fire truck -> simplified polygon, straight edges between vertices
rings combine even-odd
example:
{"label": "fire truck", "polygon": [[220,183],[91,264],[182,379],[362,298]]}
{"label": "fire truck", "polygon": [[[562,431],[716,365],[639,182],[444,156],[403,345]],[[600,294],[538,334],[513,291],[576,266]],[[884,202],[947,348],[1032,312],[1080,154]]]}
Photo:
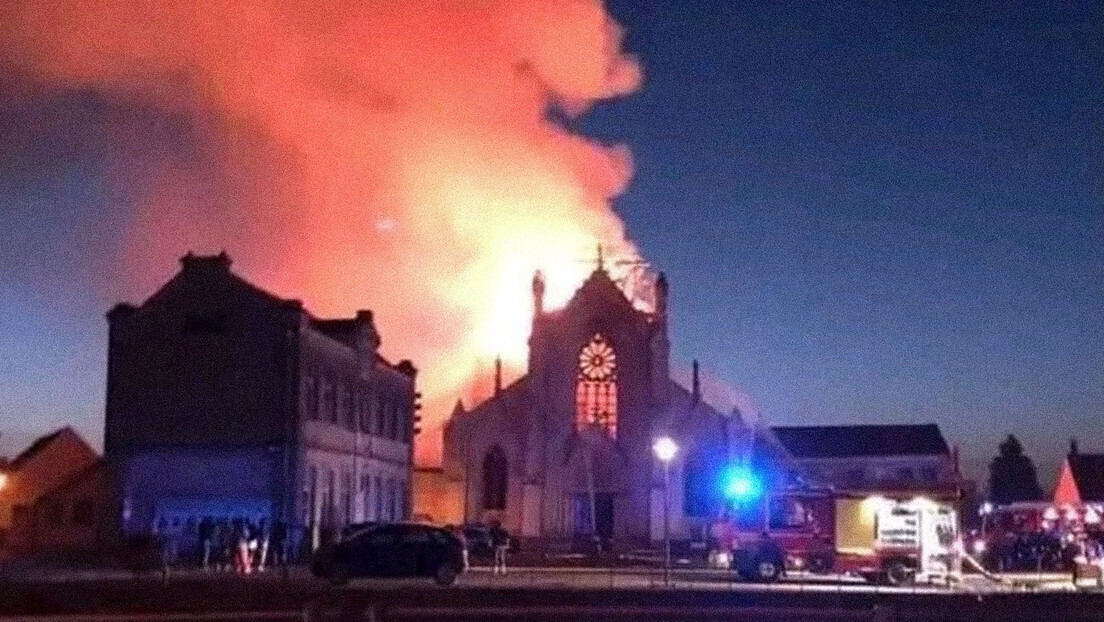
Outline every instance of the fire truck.
{"label": "fire truck", "polygon": [[983,504],[980,510],[982,527],[971,535],[969,548],[987,569],[998,572],[1035,571],[1069,571],[1081,556],[1100,547],[1090,544],[1104,542],[1104,505],[1094,503],[1058,504],[1047,502],[1017,502],[1004,505]]}
{"label": "fire truck", "polygon": [[953,504],[919,496],[893,499],[875,495],[863,496],[830,491],[766,494],[756,503],[738,509],[725,521],[718,540],[729,553],[719,555],[717,561],[735,570],[744,579],[764,581],[775,580],[785,573],[838,574],[858,576],[872,582],[899,585],[920,581],[927,582],[948,581],[957,576],[962,565],[957,513]]}

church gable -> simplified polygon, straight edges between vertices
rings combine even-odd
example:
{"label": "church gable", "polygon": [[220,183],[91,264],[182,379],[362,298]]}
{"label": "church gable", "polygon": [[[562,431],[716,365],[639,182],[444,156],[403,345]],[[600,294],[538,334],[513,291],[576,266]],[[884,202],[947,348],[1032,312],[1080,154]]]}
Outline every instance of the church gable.
{"label": "church gable", "polygon": [[587,278],[558,315],[562,318],[584,319],[589,322],[611,325],[627,323],[636,324],[648,323],[648,314],[636,309],[625,294],[612,279],[606,269],[598,268]]}

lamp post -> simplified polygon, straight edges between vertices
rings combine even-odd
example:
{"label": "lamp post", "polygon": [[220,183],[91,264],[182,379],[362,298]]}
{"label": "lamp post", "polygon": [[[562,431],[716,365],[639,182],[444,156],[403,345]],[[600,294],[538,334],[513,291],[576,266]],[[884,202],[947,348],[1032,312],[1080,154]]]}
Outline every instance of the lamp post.
{"label": "lamp post", "polygon": [[663,463],[664,469],[664,516],[663,520],[664,548],[664,570],[665,584],[670,587],[671,577],[671,556],[669,514],[670,497],[669,493],[670,483],[670,464],[677,452],[678,448],[677,444],[669,437],[664,436],[656,439],[653,445],[653,451],[656,457]]}

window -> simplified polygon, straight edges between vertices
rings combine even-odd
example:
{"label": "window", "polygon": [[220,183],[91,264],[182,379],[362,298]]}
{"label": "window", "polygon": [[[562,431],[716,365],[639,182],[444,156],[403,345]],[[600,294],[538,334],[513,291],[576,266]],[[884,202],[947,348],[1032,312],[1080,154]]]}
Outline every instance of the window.
{"label": "window", "polygon": [[380,529],[376,529],[370,532],[369,541],[374,546],[390,546],[396,544],[398,541],[398,535],[394,528],[384,528]]}
{"label": "window", "polygon": [[333,385],[324,378],[320,378],[319,383],[320,387],[319,392],[319,400],[320,418],[329,421],[334,420],[335,416],[333,409]]}
{"label": "window", "polygon": [[345,525],[353,522],[353,482],[352,473],[344,472],[342,476],[342,513]]}
{"label": "window", "polygon": [[371,408],[372,393],[365,391],[360,394],[358,406],[358,411],[360,430],[363,433],[368,434],[372,433]]}
{"label": "window", "polygon": [[354,406],[354,389],[343,384],[341,392],[341,404],[343,419],[346,428],[354,432],[356,428],[356,422]]}
{"label": "window", "polygon": [[398,502],[399,488],[396,481],[393,479],[388,479],[388,510],[389,520],[393,521],[398,520]]}
{"label": "window", "polygon": [[401,539],[404,544],[427,544],[431,542],[431,536],[429,531],[421,528],[413,528],[404,532]]}
{"label": "window", "polygon": [[318,517],[318,505],[319,501],[318,486],[318,472],[316,467],[310,466],[306,475],[306,480],[304,486],[305,492],[308,496],[308,500],[304,507],[304,524],[313,525],[316,521]]}
{"label": "window", "polygon": [[912,468],[908,467],[901,467],[896,470],[896,479],[903,482],[908,481],[912,481],[914,477],[914,473]]}
{"label": "window", "polygon": [[340,422],[339,403],[339,395],[340,387],[337,383],[329,384],[328,382],[327,404],[326,405],[328,410],[329,418],[328,418],[331,423],[336,424]]}
{"label": "window", "polygon": [[616,353],[605,337],[600,334],[596,334],[581,350],[579,356],[576,386],[576,427],[580,430],[594,425],[611,438],[617,438],[617,380]]}
{"label": "window", "polygon": [[373,422],[374,434],[381,437],[384,433],[383,406],[383,401],[380,395],[377,394],[373,396],[372,405],[372,412],[371,416]]}
{"label": "window", "polygon": [[74,525],[83,526],[90,526],[94,524],[95,520],[95,505],[93,499],[86,497],[79,500],[74,504],[72,512],[72,521]]}
{"label": "window", "polygon": [[301,402],[304,413],[311,419],[317,419],[319,414],[318,409],[319,404],[318,395],[318,384],[316,378],[306,373],[303,378],[301,393]]}
{"label": "window", "polygon": [[920,470],[920,476],[922,482],[929,483],[935,483],[938,479],[938,472],[936,468],[928,466],[930,467],[922,467]]}
{"label": "window", "polygon": [[369,475],[364,475],[361,482],[360,489],[362,496],[363,494],[364,514],[364,520],[372,520],[372,479]]}
{"label": "window", "polygon": [[47,524],[54,527],[64,524],[64,510],[61,504],[53,500],[47,500],[44,505],[43,512],[44,517]]}
{"label": "window", "polygon": [[495,446],[489,450],[483,461],[482,470],[483,491],[482,498],[482,508],[489,510],[504,510],[506,506],[508,479],[507,460],[502,448]]}
{"label": "window", "polygon": [[185,320],[183,328],[183,332],[188,335],[206,334],[211,335],[225,334],[227,330],[227,318],[225,313],[218,311],[203,311],[197,312],[189,313]]}
{"label": "window", "polygon": [[724,506],[722,494],[721,470],[726,462],[725,451],[715,448],[700,448],[689,455],[685,463],[683,482],[684,486],[683,509],[686,516],[702,518],[717,516]]}
{"label": "window", "polygon": [[335,523],[336,495],[336,475],[333,469],[328,469],[327,474],[326,489],[324,503],[324,511],[323,524],[331,526]]}
{"label": "window", "polygon": [[383,512],[383,498],[382,479],[379,475],[374,478],[375,502],[375,519],[378,521],[384,521]]}
{"label": "window", "polygon": [[801,502],[796,499],[784,497],[775,497],[770,500],[770,527],[777,529],[791,529],[803,527],[811,518],[810,512]]}

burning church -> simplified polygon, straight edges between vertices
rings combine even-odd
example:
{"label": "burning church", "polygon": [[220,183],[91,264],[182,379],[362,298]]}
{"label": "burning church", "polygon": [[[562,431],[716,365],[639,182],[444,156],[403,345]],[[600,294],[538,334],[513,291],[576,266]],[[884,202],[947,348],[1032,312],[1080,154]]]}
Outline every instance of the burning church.
{"label": "burning church", "polygon": [[[668,283],[661,273],[655,281],[653,308],[640,310],[600,262],[562,309],[545,309],[545,281],[539,272],[532,280],[533,311],[527,373],[505,387],[498,368],[492,397],[468,409],[459,401],[445,426],[442,472],[456,498],[457,515],[434,519],[458,522],[496,521],[521,538],[565,539],[597,536],[616,543],[642,543],[662,539],[664,508],[669,509],[673,537],[689,537],[706,526],[722,502],[713,482],[716,469],[746,451],[753,434],[737,413],[722,413],[702,400],[696,361],[690,389],[673,381],[669,374]],[[664,467],[652,452],[654,438],[671,436],[678,448],[665,486]]]}

